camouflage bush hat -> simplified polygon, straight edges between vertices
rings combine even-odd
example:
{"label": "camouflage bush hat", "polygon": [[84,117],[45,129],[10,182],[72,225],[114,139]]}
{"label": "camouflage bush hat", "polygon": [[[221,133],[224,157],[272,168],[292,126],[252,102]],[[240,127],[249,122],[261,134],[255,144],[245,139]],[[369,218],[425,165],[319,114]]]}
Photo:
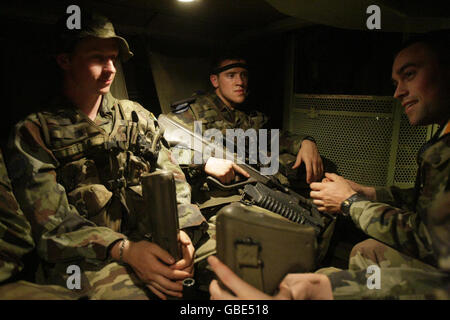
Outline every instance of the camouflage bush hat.
{"label": "camouflage bush hat", "polygon": [[118,36],[115,32],[113,25],[109,19],[104,16],[97,13],[88,12],[85,10],[81,10],[81,29],[69,29],[66,24],[67,16],[57,22],[56,28],[54,53],[56,54],[64,52],[72,52],[74,49],[76,44],[83,38],[91,36],[105,39],[112,38],[116,39],[119,46],[119,56],[122,61],[126,61],[133,56],[133,55],[126,40],[122,37]]}

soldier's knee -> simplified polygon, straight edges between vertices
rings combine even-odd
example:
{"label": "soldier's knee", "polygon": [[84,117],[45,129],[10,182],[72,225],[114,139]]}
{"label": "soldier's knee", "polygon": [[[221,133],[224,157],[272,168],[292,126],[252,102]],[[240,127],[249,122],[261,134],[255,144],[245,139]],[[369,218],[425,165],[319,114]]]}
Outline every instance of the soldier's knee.
{"label": "soldier's knee", "polygon": [[368,257],[372,258],[382,245],[381,243],[373,239],[368,239],[361,242],[360,242],[353,247],[350,254],[350,257],[353,257],[359,254],[364,257]]}

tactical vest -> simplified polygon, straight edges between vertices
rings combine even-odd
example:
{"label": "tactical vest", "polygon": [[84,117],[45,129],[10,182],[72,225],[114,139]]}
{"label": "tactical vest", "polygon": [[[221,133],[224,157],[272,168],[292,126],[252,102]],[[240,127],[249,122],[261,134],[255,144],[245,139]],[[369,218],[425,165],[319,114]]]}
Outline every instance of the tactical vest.
{"label": "tactical vest", "polygon": [[134,223],[132,217],[138,203],[142,204],[142,190],[138,180],[142,173],[154,171],[160,146],[161,136],[154,117],[150,112],[149,118],[155,123],[148,122],[143,116],[139,117],[136,107],[143,108],[127,100],[115,100],[114,104],[112,132],[109,134],[80,111],[73,109],[65,109],[55,112],[43,112],[38,114],[46,144],[59,163],[57,170],[57,182],[64,187],[68,196],[69,203],[75,206],[80,214],[86,217],[100,226],[106,226],[116,231],[127,232]]}

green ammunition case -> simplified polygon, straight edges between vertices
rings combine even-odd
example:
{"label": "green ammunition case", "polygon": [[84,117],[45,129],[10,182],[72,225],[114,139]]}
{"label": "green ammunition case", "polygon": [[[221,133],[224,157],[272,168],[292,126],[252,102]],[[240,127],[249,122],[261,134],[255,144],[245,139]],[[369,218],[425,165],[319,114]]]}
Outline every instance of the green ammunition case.
{"label": "green ammunition case", "polygon": [[314,227],[295,223],[279,215],[257,206],[237,202],[224,207],[218,212],[216,229],[217,249],[218,258],[231,268],[240,277],[258,289],[268,294],[274,294],[281,280],[289,273],[311,272],[316,269],[317,257],[317,236]]}

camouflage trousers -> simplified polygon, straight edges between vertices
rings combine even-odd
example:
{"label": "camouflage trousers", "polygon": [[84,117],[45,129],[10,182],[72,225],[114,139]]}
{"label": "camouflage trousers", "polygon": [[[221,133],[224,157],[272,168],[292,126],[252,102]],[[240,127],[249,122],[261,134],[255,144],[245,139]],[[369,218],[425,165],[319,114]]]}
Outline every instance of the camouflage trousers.
{"label": "camouflage trousers", "polygon": [[[53,284],[57,285],[78,295],[93,300],[139,300],[158,299],[153,294],[129,267],[115,262],[112,262],[97,266],[91,265],[84,262],[71,264],[80,267],[80,277],[79,286],[72,286],[75,282],[71,280],[73,273],[69,274],[66,273],[69,264],[60,264],[54,265],[50,268],[41,266],[36,275],[36,279],[39,284]],[[73,287],[73,289],[66,289]]]}
{"label": "camouflage trousers", "polygon": [[[43,283],[50,283],[59,285],[54,287],[62,288],[66,292],[72,292],[74,297],[85,297],[92,300],[160,300],[146,286],[138,277],[130,267],[115,262],[111,262],[97,269],[93,268],[87,270],[81,267],[81,274],[80,289],[74,289],[70,290],[66,289],[69,276],[64,274],[67,269],[67,265],[58,265],[53,267],[50,272],[46,270],[46,276]],[[194,277],[199,288],[206,292],[212,277],[211,272],[205,258],[215,252],[215,240],[208,239],[205,244],[196,251],[195,257]],[[67,298],[62,295],[61,299]],[[54,299],[58,299],[56,295]]]}
{"label": "camouflage trousers", "polygon": [[[438,270],[434,267],[400,252],[374,239],[368,239],[355,245],[350,253],[348,269],[354,271],[368,270],[369,266],[375,265],[381,268],[411,268],[420,269],[426,271],[436,271]],[[315,273],[330,274],[336,271],[340,271],[340,269],[331,267],[332,268],[323,268],[316,271]]]}
{"label": "camouflage trousers", "polygon": [[5,284],[0,286],[0,300],[75,300],[84,297],[78,293],[56,285],[41,285],[25,281],[18,281],[13,283]]}
{"label": "camouflage trousers", "polygon": [[368,239],[361,242],[354,246],[350,254],[349,265],[349,269],[357,271],[360,270],[366,270],[371,265],[376,265],[382,268],[393,267],[417,268],[427,271],[436,271],[436,268],[421,261],[413,258],[394,249],[374,239]]}
{"label": "camouflage trousers", "polygon": [[[373,239],[368,239],[357,244],[353,248],[350,254],[348,270],[341,270],[337,268],[323,268],[316,271],[316,273],[325,274],[330,278],[333,288],[333,295],[335,299],[433,299],[440,298],[438,293],[447,276],[447,275],[434,267],[402,253],[380,242]],[[375,271],[373,266],[377,266],[379,271],[379,287],[369,285],[371,278]]]}

